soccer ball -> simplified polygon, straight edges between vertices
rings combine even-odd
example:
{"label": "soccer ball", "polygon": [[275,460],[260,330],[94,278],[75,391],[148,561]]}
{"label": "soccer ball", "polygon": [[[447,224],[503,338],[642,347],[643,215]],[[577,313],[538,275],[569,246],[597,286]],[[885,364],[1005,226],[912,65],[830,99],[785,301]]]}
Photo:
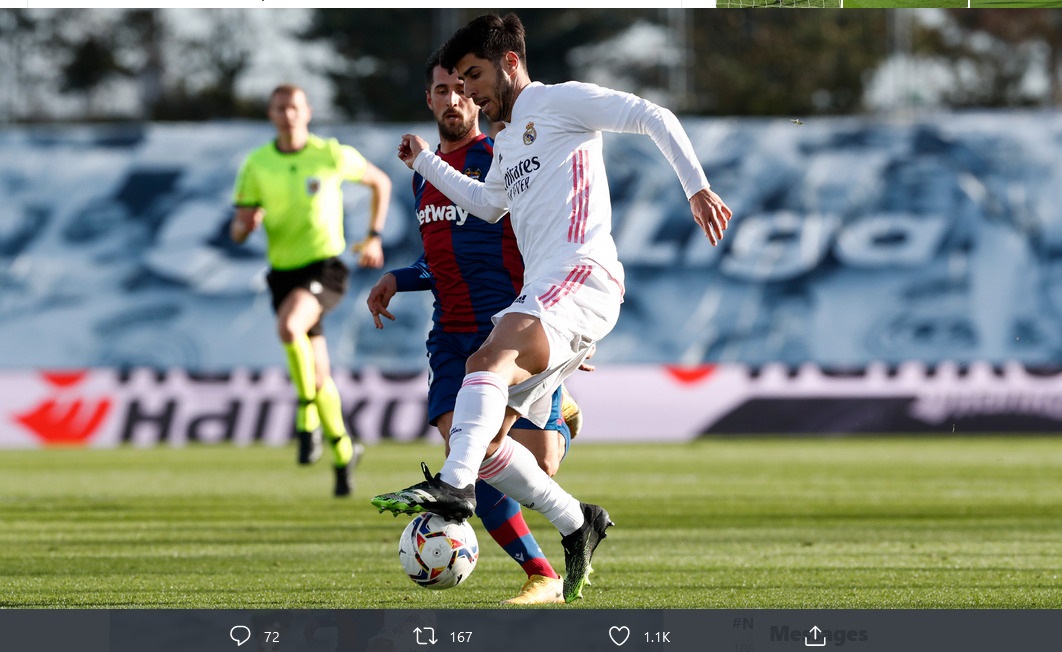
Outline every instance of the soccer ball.
{"label": "soccer ball", "polygon": [[420,586],[431,589],[448,589],[459,585],[473,572],[478,558],[478,542],[473,527],[466,521],[452,521],[432,513],[422,513],[413,518],[403,532],[399,544],[399,558],[403,569],[413,582]]}

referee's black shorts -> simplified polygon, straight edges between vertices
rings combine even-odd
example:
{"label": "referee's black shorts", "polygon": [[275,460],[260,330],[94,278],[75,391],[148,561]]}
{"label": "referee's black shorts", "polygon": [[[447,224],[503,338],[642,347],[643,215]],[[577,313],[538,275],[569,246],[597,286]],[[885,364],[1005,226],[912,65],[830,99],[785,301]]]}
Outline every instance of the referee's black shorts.
{"label": "referee's black shorts", "polygon": [[[327,314],[340,302],[347,290],[349,282],[349,269],[337,256],[312,263],[303,267],[290,270],[281,270],[271,269],[267,276],[267,282],[271,292],[273,308],[276,312],[287,296],[296,288],[304,288],[316,297],[322,308],[322,315]],[[308,335],[315,336],[323,334],[322,321],[318,320],[309,330]]]}

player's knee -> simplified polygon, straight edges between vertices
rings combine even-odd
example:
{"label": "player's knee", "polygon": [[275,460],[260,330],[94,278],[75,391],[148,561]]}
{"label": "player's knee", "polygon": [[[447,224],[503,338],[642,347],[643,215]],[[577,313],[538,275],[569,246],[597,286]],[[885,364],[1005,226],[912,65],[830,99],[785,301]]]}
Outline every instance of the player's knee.
{"label": "player's knee", "polygon": [[560,461],[559,457],[551,455],[546,455],[539,459],[538,462],[541,469],[548,475],[552,477],[559,471]]}

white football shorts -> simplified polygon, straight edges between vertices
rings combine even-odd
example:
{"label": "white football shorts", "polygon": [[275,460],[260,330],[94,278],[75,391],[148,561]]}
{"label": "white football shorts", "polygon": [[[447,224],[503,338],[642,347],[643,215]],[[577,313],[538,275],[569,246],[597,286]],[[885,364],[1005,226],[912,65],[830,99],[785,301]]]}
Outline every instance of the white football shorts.
{"label": "white football shorts", "polygon": [[546,277],[530,281],[524,285],[521,293],[510,306],[494,315],[492,319],[495,325],[507,313],[520,313],[537,317],[542,325],[550,347],[548,368],[526,380],[509,388],[509,406],[541,428],[549,419],[552,395],[567,377],[574,373],[592,351],[594,344],[610,332],[617,322],[624,293],[620,285],[604,269],[590,262],[560,272],[557,277]]}

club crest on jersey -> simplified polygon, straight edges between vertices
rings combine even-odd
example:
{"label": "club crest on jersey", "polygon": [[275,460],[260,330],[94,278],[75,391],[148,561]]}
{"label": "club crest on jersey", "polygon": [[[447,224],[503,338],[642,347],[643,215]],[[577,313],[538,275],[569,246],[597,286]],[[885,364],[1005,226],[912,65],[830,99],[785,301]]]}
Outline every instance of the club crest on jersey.
{"label": "club crest on jersey", "polygon": [[463,172],[464,175],[478,181],[481,180],[483,175],[481,170],[478,168],[466,168]]}
{"label": "club crest on jersey", "polygon": [[526,145],[530,145],[536,141],[537,135],[533,122],[529,122],[526,126],[523,135],[523,143]]}
{"label": "club crest on jersey", "polygon": [[321,185],[321,180],[316,177],[308,177],[305,182],[306,184],[306,191],[308,195],[316,195],[320,191]]}

